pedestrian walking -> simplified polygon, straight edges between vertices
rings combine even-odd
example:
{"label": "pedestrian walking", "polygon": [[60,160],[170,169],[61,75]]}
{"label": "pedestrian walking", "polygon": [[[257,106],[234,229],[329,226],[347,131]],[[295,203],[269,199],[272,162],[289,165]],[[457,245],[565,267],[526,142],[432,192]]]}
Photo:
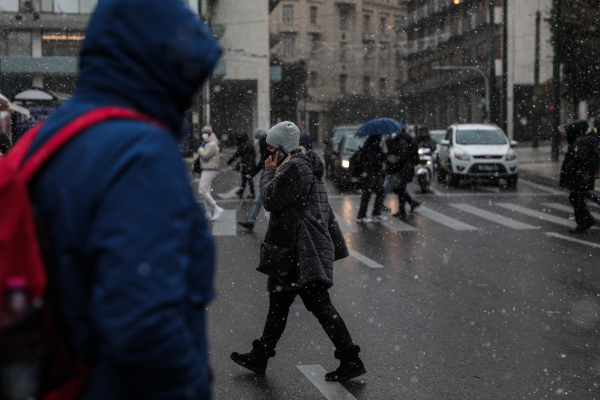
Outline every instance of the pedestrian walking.
{"label": "pedestrian walking", "polygon": [[10,149],[11,147],[11,143],[9,137],[1,133],[0,134],[0,155],[6,155]]}
{"label": "pedestrian walking", "polygon": [[[587,132],[590,136],[589,140],[595,143],[594,147],[596,150],[595,173],[594,176],[597,181],[600,175],[600,147],[599,149],[600,140],[597,127],[593,127]],[[593,201],[599,205],[600,205],[600,197],[589,191],[586,194],[586,198]],[[600,117],[595,117],[594,122],[600,121]]]}
{"label": "pedestrian walking", "polygon": [[[266,138],[267,132],[263,128],[259,128],[254,132],[255,142],[258,146],[260,153],[260,162],[256,166],[252,174],[248,174],[246,178],[250,179],[264,169],[264,163],[268,157],[273,154],[269,151],[266,142]],[[255,199],[255,204],[250,216],[247,221],[237,221],[237,224],[251,232],[253,231],[254,225],[262,207],[262,200],[261,202],[260,191]]]}
{"label": "pedestrian walking", "polygon": [[404,130],[393,135],[392,139],[388,141],[388,147],[387,170],[390,177],[389,184],[392,191],[398,196],[399,202],[399,210],[392,216],[403,219],[407,217],[405,205],[408,201],[411,207],[411,212],[421,204],[410,196],[407,191],[407,184],[413,180],[414,176],[414,168],[415,164],[418,160],[418,150],[412,138]]}
{"label": "pedestrian walking", "polygon": [[255,199],[255,189],[252,177],[255,167],[256,153],[252,144],[248,139],[248,136],[244,134],[236,135],[236,141],[237,149],[233,156],[226,163],[230,165],[239,158],[240,160],[241,183],[240,188],[237,194],[240,199],[243,199],[243,194],[247,183],[251,192],[248,198]]}
{"label": "pedestrian walking", "polygon": [[574,213],[577,224],[576,228],[570,230],[571,233],[584,233],[596,223],[596,221],[587,208],[586,201],[586,193],[594,189],[596,164],[598,155],[598,143],[596,138],[586,134],[588,127],[587,121],[578,121],[559,127],[559,129],[568,142],[569,146],[561,170],[559,185],[571,190],[569,199],[574,208]]}
{"label": "pedestrian walking", "polygon": [[211,127],[207,125],[202,130],[202,136],[203,142],[198,150],[199,154],[201,169],[201,175],[199,185],[199,193],[205,207],[207,219],[214,221],[221,215],[224,210],[217,205],[211,194],[212,188],[212,182],[219,172],[220,154],[220,143],[216,136],[213,132]]}
{"label": "pedestrian walking", "polygon": [[316,317],[336,348],[334,356],[341,361],[338,369],[325,375],[326,380],[343,382],[367,372],[359,356],[360,347],[354,344],[343,320],[331,302],[328,290],[333,284],[333,262],[349,255],[344,239],[328,200],[326,187],[322,179],[324,174],[324,164],[315,152],[299,146],[300,133],[296,125],[287,121],[275,125],[269,132],[266,139],[271,151],[276,155],[266,161],[260,184],[265,209],[271,212],[271,224],[291,223],[298,227],[296,236],[297,240],[293,247],[295,269],[291,273],[279,278],[269,277],[267,285],[269,293],[269,309],[262,336],[253,341],[251,352],[243,354],[235,352],[230,355],[234,362],[258,374],[265,374],[268,359],[276,355],[276,345],[284,332],[290,307],[297,295],[301,298],[307,309]]}
{"label": "pedestrian walking", "polygon": [[[381,145],[381,135],[374,135],[368,137],[363,147],[359,151],[361,152],[360,157],[362,163],[363,171],[361,186],[362,191],[360,205],[356,221],[359,223],[379,222],[388,218],[381,215],[383,204],[385,197],[384,181],[383,166],[384,156]],[[367,217],[367,209],[373,192],[376,196],[371,217]]]}
{"label": "pedestrian walking", "polygon": [[[138,1],[100,0],[90,18],[80,55],[77,87],[73,96],[57,108],[37,133],[26,154],[34,154],[65,135],[66,129],[88,126],[67,143],[44,165],[30,185],[31,198],[40,224],[48,238],[45,259],[51,270],[56,297],[44,298],[60,322],[60,331],[78,365],[77,384],[67,388],[69,396],[60,398],[128,400],[178,400],[188,398],[207,400],[212,399],[206,328],[206,307],[213,297],[214,246],[201,206],[196,201],[178,145],[180,127],[194,96],[219,59],[221,50],[213,35],[184,2],[177,0],[152,0]],[[25,143],[28,133],[16,144]]]}

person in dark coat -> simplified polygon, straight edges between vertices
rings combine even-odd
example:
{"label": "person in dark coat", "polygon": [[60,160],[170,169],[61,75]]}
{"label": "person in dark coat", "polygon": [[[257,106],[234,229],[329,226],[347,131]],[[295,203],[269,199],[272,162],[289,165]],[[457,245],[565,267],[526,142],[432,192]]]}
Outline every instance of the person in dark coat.
{"label": "person in dark coat", "polygon": [[[236,352],[231,354],[232,361],[258,374],[265,374],[268,359],[276,354],[275,348],[284,331],[290,307],[297,295],[301,298],[307,309],[313,313],[335,346],[334,356],[340,360],[340,367],[335,371],[326,374],[325,379],[332,381],[345,381],[367,372],[359,356],[360,347],[354,344],[343,320],[332,304],[327,290],[333,285],[333,269],[334,261],[347,257],[349,253],[343,236],[328,200],[326,187],[322,179],[324,174],[324,164],[315,152],[298,146],[300,133],[295,124],[286,121],[276,125],[268,132],[267,141],[271,151],[275,153],[275,159],[269,158],[265,165],[265,171],[261,177],[261,195],[266,210],[271,212],[271,218],[280,221],[298,221],[299,225],[296,246],[298,264],[295,273],[289,278],[276,279],[269,276],[267,286],[269,293],[269,310],[262,336],[252,342],[253,348],[249,353],[241,354]],[[280,160],[280,149],[289,154],[285,159]]]}
{"label": "person in dark coat", "polygon": [[64,326],[63,333],[75,359],[91,368],[89,378],[78,400],[179,400],[193,396],[197,400],[212,399],[206,326],[207,305],[214,296],[213,281],[215,250],[202,207],[196,200],[178,145],[181,124],[194,96],[219,59],[221,51],[211,32],[181,0],[101,0],[90,19],[80,55],[77,87],[73,96],[58,107],[43,125],[31,148],[32,153],[54,136],[64,126],[86,112],[104,106],[126,107],[155,118],[161,126],[133,120],[115,119],[100,123],[80,133],[63,147],[42,170],[30,186],[32,202],[52,244],[48,255],[54,264],[60,297],[57,308]]}
{"label": "person in dark coat", "polygon": [[[260,162],[256,166],[252,174],[248,174],[245,178],[250,179],[263,170],[266,159],[273,154],[268,150],[268,146],[266,142],[266,137],[267,133],[264,128],[259,128],[254,132],[255,140],[258,141],[258,145],[260,153]],[[250,216],[247,221],[237,221],[237,224],[251,232],[253,231],[254,225],[262,206],[261,196],[260,198],[260,191],[255,200],[255,204]]]}
{"label": "person in dark coat", "polygon": [[407,193],[407,184],[413,180],[414,176],[414,167],[418,159],[418,149],[412,138],[404,130],[393,135],[388,142],[388,156],[386,162],[390,188],[398,197],[399,201],[399,211],[392,216],[403,219],[406,218],[405,204],[408,202],[413,210],[421,204],[410,197]]}
{"label": "person in dark coat", "polygon": [[559,129],[568,142],[569,146],[561,170],[559,185],[571,190],[569,199],[574,208],[575,217],[577,224],[576,228],[570,230],[571,233],[584,233],[596,223],[596,221],[587,208],[586,201],[586,193],[594,189],[596,165],[598,154],[598,143],[597,138],[586,134],[588,127],[587,121],[577,121],[559,128]]}
{"label": "person in dark coat", "polygon": [[[384,178],[383,167],[384,155],[381,144],[381,135],[374,135],[367,138],[364,145],[359,151],[361,151],[361,159],[363,170],[363,174],[361,181],[362,192],[359,210],[356,221],[359,223],[375,222],[379,222],[388,218],[381,215],[382,210],[385,197]],[[370,198],[374,192],[376,196],[371,218],[366,215]]]}
{"label": "person in dark coat", "polygon": [[[600,139],[598,135],[598,127],[593,127],[588,131],[588,135],[591,135],[590,140],[594,143],[594,147],[596,150],[595,175],[595,179],[598,179],[600,175],[600,150],[599,146],[600,142]],[[593,193],[588,191],[586,194],[586,198],[595,202],[600,206],[600,197],[599,197]],[[600,117],[597,117],[594,119],[595,123],[600,122]]]}
{"label": "person in dark coat", "polygon": [[429,148],[433,154],[437,147],[437,143],[431,137],[429,130],[426,126],[419,126],[416,130],[416,136],[414,140],[417,148]]}
{"label": "person in dark coat", "polygon": [[0,155],[6,155],[10,149],[11,147],[11,142],[8,136],[1,133],[0,134]]}
{"label": "person in dark coat", "polygon": [[241,200],[245,189],[247,182],[250,190],[250,194],[247,198],[255,199],[255,189],[252,177],[254,173],[255,167],[256,153],[252,144],[248,139],[246,134],[236,135],[236,144],[238,147],[235,153],[227,162],[228,166],[239,158],[240,158],[241,183],[240,190],[236,193]]}

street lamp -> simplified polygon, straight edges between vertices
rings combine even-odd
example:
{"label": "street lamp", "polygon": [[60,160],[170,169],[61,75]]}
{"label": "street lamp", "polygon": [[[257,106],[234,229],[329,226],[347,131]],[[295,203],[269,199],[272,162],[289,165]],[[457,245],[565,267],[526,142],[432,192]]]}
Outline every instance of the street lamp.
{"label": "street lamp", "polygon": [[484,78],[485,86],[485,110],[486,116],[485,121],[489,123],[490,113],[490,88],[489,79],[485,72],[481,69],[476,67],[468,66],[434,66],[433,69],[436,70],[467,70],[474,71],[480,74]]}

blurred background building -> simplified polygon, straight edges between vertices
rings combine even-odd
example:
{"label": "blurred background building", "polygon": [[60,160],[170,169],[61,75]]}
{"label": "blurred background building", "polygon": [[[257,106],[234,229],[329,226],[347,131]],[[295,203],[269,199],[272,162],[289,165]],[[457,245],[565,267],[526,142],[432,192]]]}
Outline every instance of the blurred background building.
{"label": "blurred background building", "polygon": [[[289,96],[296,96],[297,120],[313,139],[322,139],[327,136],[335,123],[366,121],[340,121],[330,112],[336,101],[347,97],[358,96],[366,102],[372,99],[388,99],[392,102],[397,102],[402,74],[402,59],[398,45],[405,42],[405,23],[406,9],[402,0],[285,0],[272,3],[272,11],[270,15],[271,51],[272,63],[282,65],[284,69],[283,80],[291,78],[285,74],[286,65],[301,63],[306,74],[306,81],[298,87],[299,91]],[[278,122],[277,115],[273,115],[272,123]]]}

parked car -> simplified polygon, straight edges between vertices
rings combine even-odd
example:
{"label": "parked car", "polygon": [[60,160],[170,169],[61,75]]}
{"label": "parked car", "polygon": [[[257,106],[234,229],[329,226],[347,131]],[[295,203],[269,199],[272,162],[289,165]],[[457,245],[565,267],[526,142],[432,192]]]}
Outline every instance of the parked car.
{"label": "parked car", "polygon": [[334,127],[332,134],[330,138],[324,140],[325,147],[324,152],[324,160],[326,171],[327,173],[331,174],[332,168],[332,164],[334,153],[338,151],[340,143],[344,137],[350,135],[354,135],[362,125],[345,125],[343,126],[338,126]]}
{"label": "parked car", "polygon": [[350,172],[351,170],[351,163],[350,159],[355,152],[362,148],[367,138],[365,137],[344,136],[341,140],[338,150],[333,154],[331,166],[332,168],[331,175],[339,189],[351,189],[356,188],[359,182],[359,178],[353,177]]}
{"label": "parked car", "polygon": [[463,124],[454,124],[447,129],[445,138],[440,142],[441,146],[439,155],[440,165],[437,176],[442,183],[446,179],[450,185],[455,186],[460,184],[461,179],[486,179],[496,181],[505,180],[508,188],[516,188],[518,180],[518,161],[516,152],[512,148],[517,142],[510,142],[503,131],[497,125]]}

